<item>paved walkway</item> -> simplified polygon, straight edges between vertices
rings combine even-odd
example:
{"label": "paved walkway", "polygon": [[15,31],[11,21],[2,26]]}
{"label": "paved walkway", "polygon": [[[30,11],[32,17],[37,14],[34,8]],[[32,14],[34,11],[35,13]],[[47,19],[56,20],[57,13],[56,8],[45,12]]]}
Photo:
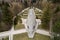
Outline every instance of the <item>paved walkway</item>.
{"label": "paved walkway", "polygon": [[0,33],[0,37],[9,36],[11,34],[16,35],[14,34],[19,34],[27,32],[26,29],[19,29],[21,30],[17,30],[11,31],[13,30],[9,31],[3,32]]}
{"label": "paved walkway", "polygon": [[[26,29],[19,29],[21,30],[9,31],[0,33],[0,37],[7,36],[11,34],[16,35],[14,34],[19,34],[27,32]],[[45,35],[50,36],[49,32],[44,30],[38,29],[37,28],[36,33],[37,33]]]}
{"label": "paved walkway", "polygon": [[36,32],[37,33],[48,36],[50,36],[49,32],[41,29],[37,29]]}

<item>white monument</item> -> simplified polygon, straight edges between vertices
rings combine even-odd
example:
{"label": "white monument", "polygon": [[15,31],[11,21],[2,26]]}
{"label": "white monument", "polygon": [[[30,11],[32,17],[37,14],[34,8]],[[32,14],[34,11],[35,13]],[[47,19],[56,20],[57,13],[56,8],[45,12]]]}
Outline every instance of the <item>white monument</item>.
{"label": "white monument", "polygon": [[30,10],[29,8],[27,20],[26,22],[27,24],[27,29],[29,38],[33,38],[34,36],[34,35],[36,28],[36,23],[37,25],[35,13],[33,8],[31,8]]}
{"label": "white monument", "polygon": [[41,23],[41,20],[40,19],[36,19],[34,8],[30,8],[28,11],[28,14],[27,19],[22,18],[22,24],[24,24],[27,32],[28,33],[28,37],[31,38],[33,38],[36,31],[38,27],[38,25],[42,24]]}

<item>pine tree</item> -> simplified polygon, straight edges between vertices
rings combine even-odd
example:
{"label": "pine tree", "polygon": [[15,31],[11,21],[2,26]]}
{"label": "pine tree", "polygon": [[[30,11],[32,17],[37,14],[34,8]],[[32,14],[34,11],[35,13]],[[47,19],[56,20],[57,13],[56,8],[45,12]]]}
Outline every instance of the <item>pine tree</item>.
{"label": "pine tree", "polygon": [[0,26],[1,30],[0,29],[1,33],[2,31],[6,31],[10,29],[11,29],[13,20],[12,19],[13,17],[11,13],[8,8],[10,7],[8,3],[3,1],[2,2],[1,8],[2,12],[2,16],[1,27]]}
{"label": "pine tree", "polygon": [[3,16],[3,20],[6,24],[10,24],[11,26],[12,22],[12,17],[10,11],[8,10],[9,6],[9,4],[7,2],[3,4],[2,7]]}

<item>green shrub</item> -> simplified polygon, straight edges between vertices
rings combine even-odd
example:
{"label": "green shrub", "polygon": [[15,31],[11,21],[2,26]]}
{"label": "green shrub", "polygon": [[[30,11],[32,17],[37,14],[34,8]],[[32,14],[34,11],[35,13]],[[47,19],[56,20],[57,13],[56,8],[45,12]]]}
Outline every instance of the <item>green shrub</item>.
{"label": "green shrub", "polygon": [[2,20],[0,24],[1,24],[0,28],[1,28],[0,32],[2,29],[2,31],[6,31],[11,29],[13,21],[12,18],[13,18],[11,13],[8,8],[10,7],[8,3],[3,1],[0,7],[1,7],[2,13],[2,19],[0,20]]}
{"label": "green shrub", "polygon": [[53,3],[60,3],[60,0],[52,0]]}
{"label": "green shrub", "polygon": [[15,26],[18,22],[18,20],[21,24],[22,23],[21,16],[16,16],[16,18],[14,20],[14,24]]}
{"label": "green shrub", "polygon": [[60,40],[60,36],[56,36],[58,35],[54,36],[54,40]]}
{"label": "green shrub", "polygon": [[2,7],[3,19],[3,20],[7,25],[7,23],[11,25],[12,25],[12,17],[11,12],[7,9],[9,8],[9,4],[7,2],[3,4]]}
{"label": "green shrub", "polygon": [[59,14],[60,10],[59,6],[57,6],[55,12],[53,22],[53,32],[58,33],[60,33],[59,29],[60,31],[60,14],[59,16],[60,12]]}
{"label": "green shrub", "polygon": [[53,32],[58,33],[60,33],[60,21],[56,21],[53,27]]}
{"label": "green shrub", "polygon": [[49,25],[50,19],[50,13],[49,12],[50,10],[48,5],[45,9],[43,9],[44,12],[41,19],[42,23],[41,21],[42,25],[41,23],[42,27],[42,28],[47,29],[49,29]]}

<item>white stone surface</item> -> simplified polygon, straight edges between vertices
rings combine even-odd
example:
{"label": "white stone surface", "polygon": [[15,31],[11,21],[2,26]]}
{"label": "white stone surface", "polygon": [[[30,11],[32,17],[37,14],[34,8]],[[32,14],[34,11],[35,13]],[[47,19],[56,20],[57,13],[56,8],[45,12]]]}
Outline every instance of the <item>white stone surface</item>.
{"label": "white stone surface", "polygon": [[44,35],[50,36],[49,32],[42,29],[37,29],[36,32],[37,33]]}
{"label": "white stone surface", "polygon": [[36,18],[35,13],[33,8],[31,8],[30,10],[29,8],[28,15],[26,22],[28,35],[29,38],[33,38],[34,36],[35,31],[37,22],[36,23]]}

